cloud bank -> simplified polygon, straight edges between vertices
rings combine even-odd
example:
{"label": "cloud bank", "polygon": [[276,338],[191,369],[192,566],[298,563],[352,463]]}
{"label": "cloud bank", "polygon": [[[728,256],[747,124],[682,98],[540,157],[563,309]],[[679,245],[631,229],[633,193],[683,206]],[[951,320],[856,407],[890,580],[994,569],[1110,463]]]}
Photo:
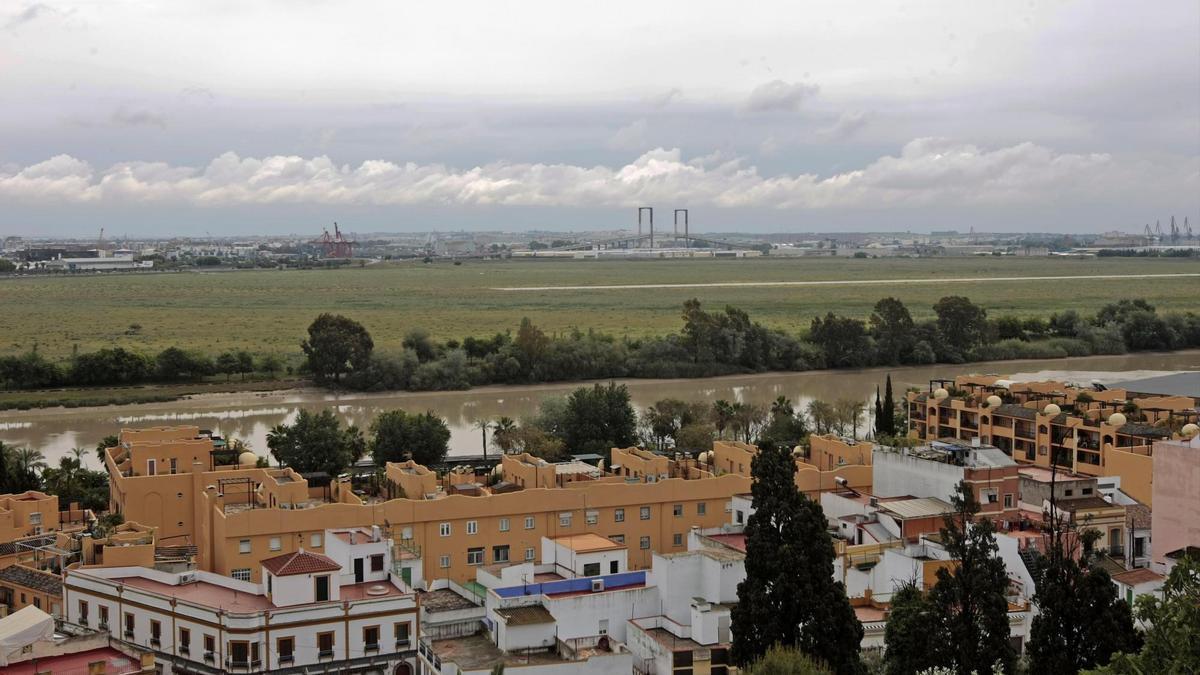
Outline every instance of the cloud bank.
{"label": "cloud bank", "polygon": [[729,208],[816,209],[995,205],[1025,206],[1056,202],[1068,196],[1104,201],[1135,193],[1188,191],[1200,188],[1200,161],[1192,159],[1182,166],[1121,161],[1109,154],[1064,154],[1030,142],[992,149],[944,139],[922,138],[907,143],[898,154],[881,157],[858,169],[827,176],[808,174],[766,176],[742,159],[714,155],[687,159],[679,149],[655,149],[620,167],[530,163],[494,163],[461,170],[442,165],[369,160],[355,166],[337,163],[329,157],[268,156],[256,159],[226,152],[202,167],[175,166],[158,162],[122,162],[101,170],[65,154],[28,166],[0,170],[0,200],[37,204],[177,204],[215,207],[281,204],[388,206],[506,206],[611,207],[663,202]]}

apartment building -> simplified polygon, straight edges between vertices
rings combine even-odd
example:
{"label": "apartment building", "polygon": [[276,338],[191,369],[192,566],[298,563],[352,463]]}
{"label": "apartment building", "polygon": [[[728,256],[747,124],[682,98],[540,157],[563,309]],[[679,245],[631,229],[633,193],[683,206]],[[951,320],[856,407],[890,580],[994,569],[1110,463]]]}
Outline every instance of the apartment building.
{"label": "apartment building", "polygon": [[909,436],[921,440],[955,439],[969,442],[974,438],[1001,449],[1019,463],[1047,467],[1052,463],[1077,474],[1120,477],[1122,490],[1140,502],[1152,506],[1152,458],[1154,441],[1195,436],[1200,400],[1192,396],[1142,394],[1121,389],[1085,388],[1054,381],[1022,382],[991,375],[963,375],[950,380],[932,380],[927,391],[909,392],[907,398]]}
{"label": "apartment building", "polygon": [[262,559],[258,583],[203,571],[169,572],[142,566],[97,567],[77,566],[67,569],[62,596],[68,622],[111,632],[125,642],[153,652],[163,673],[305,673],[319,669],[347,673],[383,672],[404,675],[416,674],[419,609],[416,593],[396,574],[390,547],[378,530],[343,528],[324,531],[329,555],[302,550]]}
{"label": "apartment building", "polygon": [[[830,435],[826,436],[815,435],[810,437],[810,456],[806,457],[798,447],[793,453],[796,467],[795,480],[798,489],[814,498],[822,492],[844,485],[867,490],[871,488],[872,475],[870,443],[846,439]],[[718,440],[714,442],[712,451],[701,454],[699,458],[700,466],[704,473],[719,476],[732,474],[750,478],[753,460],[759,451],[756,446],[747,443]],[[830,468],[823,468],[815,462],[827,463]]]}
{"label": "apartment building", "polygon": [[60,530],[60,515],[58,497],[33,490],[17,494],[0,494],[0,543],[6,542]]}
{"label": "apartment building", "polygon": [[466,491],[442,489],[434,472],[409,462],[387,465],[384,498],[360,498],[340,479],[320,488],[289,469],[252,467],[253,458],[225,466],[215,460],[226,451],[194,426],[122,431],[119,445],[105,452],[111,474],[111,505],[128,519],[155,528],[158,547],[183,545],[195,547],[198,568],[262,584],[261,561],[301,549],[326,554],[325,529],[380,526],[398,550],[422,561],[426,577],[471,582],[478,567],[535,556],[540,538],[592,533],[629,543],[631,569],[649,568],[653,552],[685,551],[687,533],[692,526],[714,527],[725,521],[731,496],[750,491],[749,474],[714,475],[691,465],[669,467],[670,478],[650,483],[610,474],[584,461],[553,463],[526,455],[504,456],[496,476],[463,476],[461,482],[477,482],[477,489]]}
{"label": "apartment building", "polygon": [[918,496],[939,498],[948,501],[952,499],[960,483],[965,482],[971,486],[982,514],[995,520],[1011,522],[1019,519],[1020,482],[1017,463],[1000,449],[982,444],[977,437],[969,442],[949,441],[932,441],[922,446],[909,448],[873,447],[872,494],[878,497]]}
{"label": "apartment building", "polygon": [[1154,506],[1151,517],[1153,551],[1151,569],[1166,575],[1173,562],[1172,555],[1183,551],[1200,549],[1200,436],[1193,436],[1189,441],[1157,442],[1154,448]]}

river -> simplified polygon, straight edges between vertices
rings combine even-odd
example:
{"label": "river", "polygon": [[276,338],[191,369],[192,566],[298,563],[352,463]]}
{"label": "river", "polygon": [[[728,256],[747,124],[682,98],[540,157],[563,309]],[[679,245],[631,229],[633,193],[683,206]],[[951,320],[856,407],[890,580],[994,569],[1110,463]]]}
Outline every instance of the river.
{"label": "river", "polygon": [[[519,420],[533,414],[542,399],[568,394],[578,383],[482,388],[458,392],[401,392],[377,394],[332,394],[315,388],[255,393],[209,394],[171,402],[75,409],[64,408],[0,412],[0,442],[40,449],[51,465],[75,447],[94,448],[100,439],[125,427],[194,424],[232,438],[244,439],[258,454],[267,455],[266,434],[272,426],[292,420],[300,409],[333,408],[344,421],[366,428],[379,412],[399,408],[414,412],[430,410],[446,419],[451,429],[451,454],[480,454],[483,442],[475,421],[505,416]],[[1050,371],[1047,375],[1071,372],[1079,381],[1088,382],[1094,376],[1109,382],[1151,375],[1143,372],[1112,376],[1115,372],[1200,370],[1200,350],[1182,352],[977,363],[960,366],[947,365],[731,376],[702,379],[656,380],[625,380],[638,411],[666,397],[709,402],[721,399],[766,404],[783,394],[799,408],[814,399],[856,398],[869,402],[890,372],[897,397],[909,386],[926,387],[930,378],[950,378],[960,373],[1028,373]],[[98,468],[94,452],[88,452],[88,464]]]}

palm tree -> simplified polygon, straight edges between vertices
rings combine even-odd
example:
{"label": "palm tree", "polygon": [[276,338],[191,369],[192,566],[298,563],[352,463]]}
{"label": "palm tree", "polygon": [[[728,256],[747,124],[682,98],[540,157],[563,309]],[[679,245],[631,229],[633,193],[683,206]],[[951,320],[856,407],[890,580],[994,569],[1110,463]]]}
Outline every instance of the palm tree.
{"label": "palm tree", "polygon": [[795,413],[791,402],[785,395],[780,395],[775,399],[771,405],[770,412],[773,418],[782,416],[790,417]]}
{"label": "palm tree", "polygon": [[713,405],[713,421],[718,433],[718,438],[724,438],[724,432],[726,428],[730,426],[735,414],[734,406],[727,401],[723,400],[717,400]]}
{"label": "palm tree", "polygon": [[15,463],[18,471],[24,472],[39,473],[48,467],[41,451],[31,448],[18,448],[14,455]]}
{"label": "palm tree", "polygon": [[476,420],[473,427],[481,430],[483,454],[483,459],[485,463],[487,459],[487,447],[488,443],[487,434],[488,430],[492,428],[492,422],[484,417],[484,419]]}
{"label": "palm tree", "polygon": [[493,444],[500,449],[502,453],[507,453],[512,449],[515,440],[514,435],[517,429],[517,422],[511,418],[503,416],[496,420],[493,429]]}

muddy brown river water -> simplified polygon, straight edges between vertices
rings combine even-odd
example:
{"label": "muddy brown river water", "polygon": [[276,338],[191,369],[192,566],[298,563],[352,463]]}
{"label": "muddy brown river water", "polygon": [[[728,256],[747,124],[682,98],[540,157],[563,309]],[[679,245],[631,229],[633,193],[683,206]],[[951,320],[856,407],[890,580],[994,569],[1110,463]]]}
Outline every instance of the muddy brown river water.
{"label": "muddy brown river water", "polygon": [[[482,447],[481,433],[474,425],[477,420],[506,416],[517,420],[532,415],[544,398],[568,394],[579,383],[481,388],[460,392],[402,392],[378,394],[338,394],[312,389],[206,395],[173,402],[90,408],[0,412],[0,442],[41,449],[51,465],[73,447],[94,448],[100,439],[125,427],[182,424],[194,424],[229,437],[245,439],[257,453],[267,455],[266,434],[272,426],[291,420],[300,409],[333,408],[344,421],[365,428],[379,412],[397,408],[413,411],[431,410],[446,419],[451,429],[451,454],[480,454]],[[720,399],[767,404],[783,394],[799,407],[814,399],[856,398],[872,401],[875,389],[890,372],[898,395],[908,386],[926,387],[929,379],[967,372],[1012,374],[1051,371],[1048,375],[1070,373],[1085,384],[1094,377],[1110,382],[1146,376],[1151,373],[1124,371],[1167,371],[1200,370],[1200,351],[1024,361],[989,362],[955,366],[948,365],[732,376],[689,380],[624,380],[639,411],[656,401],[667,397],[710,402]],[[88,454],[90,464],[98,466],[93,452]]]}

